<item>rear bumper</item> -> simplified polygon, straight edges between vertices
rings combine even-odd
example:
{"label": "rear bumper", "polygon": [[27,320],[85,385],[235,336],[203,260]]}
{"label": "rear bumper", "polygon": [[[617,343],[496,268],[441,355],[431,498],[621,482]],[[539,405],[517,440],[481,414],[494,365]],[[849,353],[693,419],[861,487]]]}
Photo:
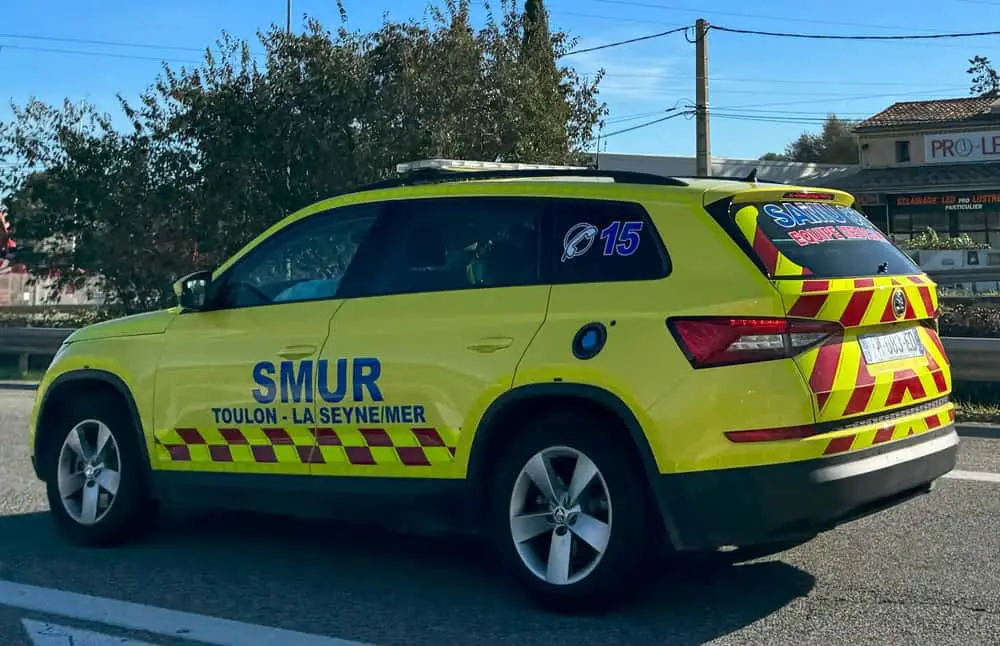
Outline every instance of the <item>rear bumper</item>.
{"label": "rear bumper", "polygon": [[953,423],[929,432],[847,455],[785,464],[658,476],[659,496],[675,548],[683,550],[702,550],[728,546],[745,546],[806,538],[858,518],[889,508],[927,491],[931,482],[954,469],[959,441]]}

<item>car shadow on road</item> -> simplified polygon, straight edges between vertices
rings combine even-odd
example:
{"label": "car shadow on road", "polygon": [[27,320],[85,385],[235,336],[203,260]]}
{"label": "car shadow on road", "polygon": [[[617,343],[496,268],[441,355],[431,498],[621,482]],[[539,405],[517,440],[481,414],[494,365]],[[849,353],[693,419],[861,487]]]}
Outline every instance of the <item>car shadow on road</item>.
{"label": "car shadow on road", "polygon": [[659,575],[628,603],[610,612],[595,616],[554,615],[536,608],[507,583],[475,539],[456,537],[438,538],[404,535],[325,522],[239,513],[174,510],[166,512],[153,532],[137,542],[113,549],[88,549],[71,546],[58,537],[47,513],[0,517],[0,578],[32,584],[344,638],[384,646],[395,644],[572,644],[698,645],[740,630],[808,594],[815,582],[811,575],[778,560],[733,566],[710,560]]}

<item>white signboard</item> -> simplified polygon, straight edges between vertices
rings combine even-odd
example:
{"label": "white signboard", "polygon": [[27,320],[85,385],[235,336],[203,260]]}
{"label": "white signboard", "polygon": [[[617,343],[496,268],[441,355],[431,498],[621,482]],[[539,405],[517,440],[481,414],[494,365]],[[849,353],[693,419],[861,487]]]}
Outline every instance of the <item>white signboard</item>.
{"label": "white signboard", "polygon": [[924,135],[925,160],[926,164],[969,162],[1000,161],[1000,130],[987,131],[933,134]]}

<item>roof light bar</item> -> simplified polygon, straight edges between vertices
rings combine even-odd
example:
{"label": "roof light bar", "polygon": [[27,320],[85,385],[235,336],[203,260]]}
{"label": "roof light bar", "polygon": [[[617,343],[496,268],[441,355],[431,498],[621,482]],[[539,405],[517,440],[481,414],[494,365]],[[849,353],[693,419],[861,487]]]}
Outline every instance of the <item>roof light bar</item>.
{"label": "roof light bar", "polygon": [[402,163],[396,165],[396,171],[401,174],[421,170],[470,171],[487,171],[508,170],[512,171],[533,170],[588,170],[587,167],[574,166],[496,162],[467,160],[445,159],[436,158]]}

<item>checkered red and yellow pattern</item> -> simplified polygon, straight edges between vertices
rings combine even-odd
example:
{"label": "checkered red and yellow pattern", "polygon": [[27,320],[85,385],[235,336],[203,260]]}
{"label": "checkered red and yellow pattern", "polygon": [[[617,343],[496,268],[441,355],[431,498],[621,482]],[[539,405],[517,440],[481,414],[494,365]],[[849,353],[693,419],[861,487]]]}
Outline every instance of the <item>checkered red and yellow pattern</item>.
{"label": "checkered red and yellow pattern", "polygon": [[291,464],[300,465],[343,465],[366,466],[399,465],[407,467],[426,467],[454,462],[455,444],[447,442],[438,429],[430,427],[386,428],[357,428],[307,427],[308,434],[280,427],[226,428],[175,428],[160,434],[156,439],[157,456],[161,462],[170,463],[256,464],[261,465]]}
{"label": "checkered red and yellow pattern", "polygon": [[[840,322],[845,328],[849,328],[897,322],[930,319],[937,315],[938,301],[935,285],[925,274],[897,277],[879,277],[820,280],[813,279],[805,280],[779,281],[778,286],[788,316]],[[906,298],[906,309],[904,315],[897,318],[892,308],[892,296],[897,289],[902,291]]]}
{"label": "checkered red and yellow pattern", "polygon": [[[778,287],[789,316],[839,322],[846,332],[800,355],[797,361],[815,397],[818,422],[866,414],[947,395],[951,389],[951,377],[948,360],[940,338],[933,327],[921,324],[915,326],[924,348],[924,356],[902,362],[871,366],[865,362],[858,339],[861,328],[932,320],[937,314],[938,302],[934,283],[923,275],[823,280],[780,281]],[[907,296],[904,315],[897,317],[892,307],[892,296],[899,289]]]}
{"label": "checkered red and yellow pattern", "polygon": [[839,432],[826,443],[824,455],[834,455],[867,448],[895,440],[928,432],[954,421],[954,406],[948,402],[934,409],[917,416],[911,416],[866,428],[857,432],[851,431]]}

